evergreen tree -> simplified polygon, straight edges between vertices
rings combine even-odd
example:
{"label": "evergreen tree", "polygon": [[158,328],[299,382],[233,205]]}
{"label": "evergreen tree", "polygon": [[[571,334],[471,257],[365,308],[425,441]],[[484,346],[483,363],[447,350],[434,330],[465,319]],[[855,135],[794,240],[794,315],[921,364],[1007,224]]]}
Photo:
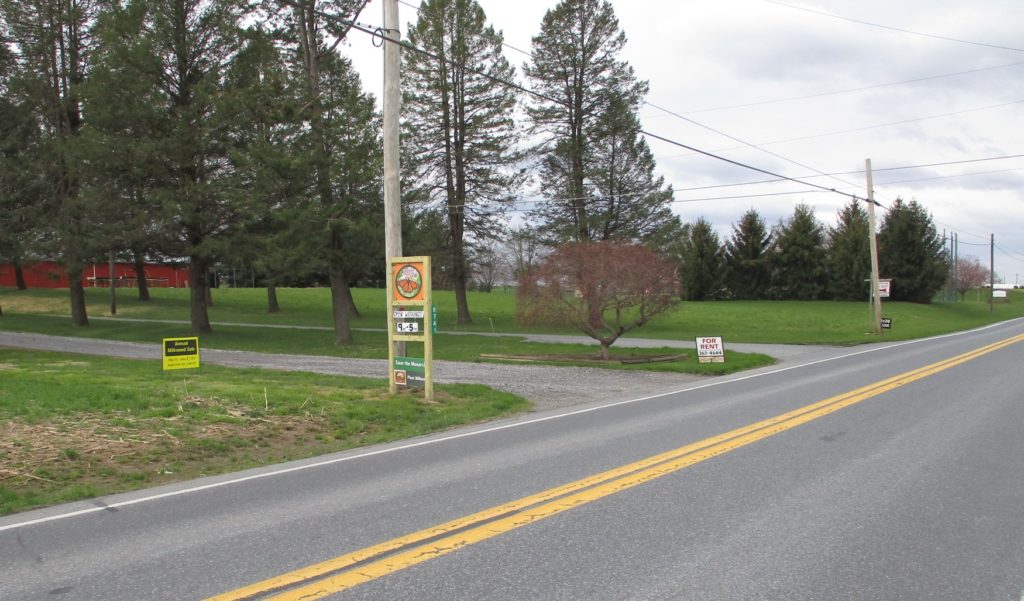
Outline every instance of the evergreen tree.
{"label": "evergreen tree", "polygon": [[[189,259],[190,314],[192,332],[210,333],[208,274],[218,259],[230,251],[252,218],[249,196],[242,194],[231,157],[232,131],[238,120],[227,102],[226,71],[237,57],[240,47],[239,8],[226,0],[207,2],[196,0],[133,0],[127,10],[138,11],[136,35],[127,34],[119,38],[126,47],[119,54],[122,60],[116,72],[122,84],[148,99],[155,123],[140,125],[154,132],[146,141],[146,164],[159,168],[146,170],[150,179],[145,200],[160,209],[154,227],[165,252],[173,256],[183,256]],[[137,119],[147,111],[136,112],[136,104],[119,104],[107,107],[111,112],[106,121],[112,123]],[[131,130],[123,127],[106,133],[131,145]]]}
{"label": "evergreen tree", "polygon": [[76,163],[72,153],[84,121],[79,89],[88,74],[94,42],[92,33],[100,8],[97,0],[0,0],[0,37],[9,53],[15,57],[14,74],[8,81],[7,94],[36,117],[39,135],[33,151],[37,153],[31,168],[40,176],[30,178],[47,186],[38,197],[46,221],[38,224],[39,240],[47,242],[46,252],[57,257],[66,265],[69,277],[72,324],[79,326],[89,325],[82,282],[83,265],[95,252],[92,222],[96,214],[95,207],[89,207],[80,193],[80,165]]}
{"label": "evergreen tree", "polygon": [[414,46],[428,51],[430,55],[413,52],[403,53],[404,100],[407,152],[415,177],[416,196],[442,207],[448,232],[451,282],[455,292],[458,324],[472,322],[466,294],[469,272],[467,261],[470,239],[481,241],[499,231],[504,207],[511,202],[520,179],[513,169],[522,157],[515,151],[516,131],[512,117],[516,103],[515,91],[497,81],[514,79],[514,69],[502,55],[503,36],[487,24],[484,12],[475,0],[426,0],[420,5],[418,22],[410,28],[409,39]]}
{"label": "evergreen tree", "polygon": [[916,200],[905,203],[898,197],[889,210],[882,223],[879,234],[879,268],[881,277],[893,278],[891,299],[928,303],[945,284],[948,272],[948,264],[944,251],[944,245],[936,230],[929,213]]}
{"label": "evergreen tree", "polygon": [[817,300],[824,297],[827,283],[826,263],[827,259],[824,241],[824,230],[809,206],[802,204],[796,206],[793,216],[780,226],[775,237],[774,268],[775,293],[779,299],[804,300]]}
{"label": "evergreen tree", "polygon": [[751,208],[743,215],[738,223],[733,225],[732,236],[725,244],[725,281],[732,298],[744,300],[761,299],[768,298],[770,294],[771,278],[771,260],[772,236],[765,223],[757,211]]}
{"label": "evergreen tree", "polygon": [[302,157],[309,165],[315,201],[309,206],[308,223],[321,226],[319,236],[323,243],[322,258],[325,264],[331,288],[335,343],[341,345],[352,343],[351,315],[357,312],[351,293],[351,282],[358,278],[357,270],[372,256],[384,265],[383,248],[377,249],[375,239],[382,228],[375,226],[375,220],[383,220],[378,180],[381,160],[380,126],[371,97],[363,93],[360,82],[349,61],[336,52],[336,48],[346,36],[353,22],[368,0],[302,0],[298,2],[264,0],[261,4],[267,21],[289,56],[292,75],[301,83]]}
{"label": "evergreen tree", "polygon": [[871,265],[868,214],[856,199],[847,204],[837,213],[837,225],[828,231],[828,287],[831,297],[837,300],[867,300],[870,290]]}
{"label": "evergreen tree", "polygon": [[720,298],[723,287],[723,271],[724,259],[720,240],[711,223],[702,217],[685,230],[687,235],[683,247],[683,261],[681,269],[681,282],[685,298],[692,301],[711,300]]}
{"label": "evergreen tree", "polygon": [[[540,183],[548,202],[535,212],[548,234],[556,239],[583,241],[617,237],[624,238],[638,237],[629,228],[658,221],[649,213],[663,212],[672,195],[653,174],[653,163],[645,144],[636,140],[636,112],[649,86],[637,80],[631,67],[618,57],[626,41],[608,0],[563,0],[544,15],[540,33],[533,38],[533,62],[524,68],[535,90],[547,98],[528,107],[534,131],[546,137],[541,147]],[[623,208],[630,205],[629,215]]]}
{"label": "evergreen tree", "polygon": [[233,253],[235,260],[251,264],[261,275],[266,286],[268,313],[281,311],[277,296],[277,285],[306,277],[320,266],[315,259],[323,245],[310,231],[306,213],[311,202],[309,183],[312,179],[308,162],[303,161],[297,144],[302,132],[302,123],[298,116],[300,104],[296,82],[289,72],[283,53],[269,34],[261,29],[245,31],[246,44],[228,72],[228,78],[234,112],[240,116],[233,134],[234,159],[240,172],[239,180],[246,193],[252,195],[265,209],[250,229],[249,243]]}
{"label": "evergreen tree", "polygon": [[592,196],[588,210],[591,238],[598,240],[625,240],[648,243],[673,217],[670,207],[673,197],[672,187],[666,184],[663,177],[655,176],[656,163],[645,139],[638,133],[641,128],[634,109],[620,99],[616,98],[611,104],[608,111],[600,117],[588,167],[587,179],[591,184]]}
{"label": "evergreen tree", "polygon": [[44,203],[39,201],[45,194],[38,158],[40,130],[37,119],[33,116],[31,108],[12,94],[11,80],[14,76],[15,64],[13,56],[5,45],[0,44],[0,261],[8,261],[14,266],[16,287],[20,290],[26,289],[26,285],[22,265],[26,257],[31,253],[33,234],[43,220],[40,210]]}

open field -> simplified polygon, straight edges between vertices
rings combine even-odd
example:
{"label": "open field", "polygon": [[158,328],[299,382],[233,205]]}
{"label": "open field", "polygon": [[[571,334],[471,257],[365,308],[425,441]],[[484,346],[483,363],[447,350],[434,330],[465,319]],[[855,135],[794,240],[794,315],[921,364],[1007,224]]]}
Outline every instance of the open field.
{"label": "open field", "polygon": [[142,361],[0,348],[0,514],[51,504],[301,458],[364,445],[396,440],[499,417],[527,409],[530,404],[520,397],[478,385],[439,385],[432,404],[410,394],[389,395],[382,379],[355,378],[304,373],[205,366],[200,370],[161,373],[158,361]]}
{"label": "open field", "polygon": [[[355,342],[345,347],[334,346],[332,332],[320,328],[330,328],[329,291],[322,289],[286,290],[281,293],[284,313],[266,314],[262,289],[227,289],[215,291],[215,306],[209,309],[215,332],[202,336],[201,345],[206,348],[383,359],[387,357],[383,290],[356,290],[356,299],[364,316],[353,320]],[[727,364],[700,364],[693,358],[694,352],[668,348],[635,349],[612,346],[612,359],[633,359],[652,356],[683,355],[686,359],[679,361],[628,365],[597,361],[597,346],[579,344],[548,344],[527,342],[515,336],[499,337],[468,335],[463,332],[489,332],[493,320],[496,332],[531,332],[514,324],[514,295],[500,293],[474,295],[473,300],[484,298],[480,305],[503,317],[486,319],[487,327],[455,327],[453,294],[439,293],[441,333],[435,337],[435,359],[478,362],[486,354],[553,357],[544,363],[556,365],[583,365],[617,369],[661,371],[718,375],[770,364],[773,360],[763,355],[727,351]],[[66,291],[36,290],[17,292],[6,289],[0,297],[5,313],[0,329],[59,335],[154,343],[164,337],[188,335],[188,323],[165,323],[173,320],[188,322],[187,290],[157,289],[151,302],[140,302],[127,290],[121,290],[116,319],[93,319],[87,328],[72,327],[66,314]],[[109,290],[88,289],[89,312],[92,317],[109,316]],[[532,332],[580,334],[572,329],[535,328]],[[664,332],[656,338],[692,340],[697,334],[679,338]],[[415,356],[420,352],[412,342],[409,353]],[[640,334],[654,334],[656,330],[644,327]],[[247,327],[223,324],[246,324],[267,327]],[[461,332],[455,336],[443,332]]]}
{"label": "open field", "polygon": [[[868,330],[868,303],[825,301],[716,301],[681,303],[677,309],[626,335],[645,338],[687,340],[703,335],[720,335],[733,342],[854,345],[877,340]],[[990,315],[986,293],[968,292],[966,302],[937,302],[929,305],[884,302],[883,313],[894,320],[894,329],[885,333],[886,339],[902,340],[962,330],[1024,315],[1024,290],[1012,290],[1007,301],[997,301]],[[265,289],[215,289],[215,306],[210,309],[211,321],[275,325],[330,327],[330,297],[328,289],[280,289],[281,314],[267,314]],[[525,327],[515,321],[515,293],[500,288],[491,293],[470,292],[469,302],[475,323],[468,325],[456,325],[454,294],[446,291],[434,292],[439,311],[440,331],[579,334],[573,328]],[[153,289],[153,300],[145,303],[137,301],[134,290],[118,289],[118,318],[188,320],[188,289]],[[0,289],[0,300],[5,312],[14,316],[31,314],[70,315],[66,290],[24,290]],[[380,289],[354,289],[354,296],[362,316],[353,320],[353,327],[383,329],[386,323],[384,291]],[[109,315],[109,290],[86,289],[90,316]],[[357,339],[367,337],[366,333],[357,332]]]}

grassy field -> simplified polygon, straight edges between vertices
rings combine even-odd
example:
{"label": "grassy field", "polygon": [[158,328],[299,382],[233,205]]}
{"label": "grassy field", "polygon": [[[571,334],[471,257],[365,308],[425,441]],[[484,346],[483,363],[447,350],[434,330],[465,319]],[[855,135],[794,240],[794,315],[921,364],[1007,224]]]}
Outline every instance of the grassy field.
{"label": "grassy field", "polygon": [[432,404],[410,394],[388,395],[384,380],[250,369],[232,369],[206,366],[197,371],[160,373],[159,362],[0,349],[0,509],[0,514],[51,504],[301,458],[364,445],[396,440],[490,419],[528,409],[528,402],[519,397],[477,385],[438,385]]}
{"label": "grassy field", "polygon": [[[355,290],[355,295],[363,315],[353,320],[355,342],[343,347],[334,346],[331,331],[304,329],[309,327],[330,328],[329,291],[323,289],[283,290],[280,295],[284,311],[273,315],[266,313],[264,291],[249,289],[227,289],[215,291],[215,306],[209,310],[215,332],[202,336],[202,347],[252,351],[384,359],[387,355],[383,290]],[[435,359],[479,362],[481,355],[494,354],[553,358],[543,363],[595,366],[613,369],[664,371],[718,375],[770,364],[773,360],[763,355],[728,351],[726,364],[700,364],[693,359],[694,352],[668,348],[634,349],[613,346],[612,359],[637,359],[650,356],[681,355],[685,360],[662,363],[630,364],[597,361],[596,345],[531,343],[514,336],[505,337],[477,336],[472,332],[491,332],[490,325],[493,321],[495,332],[529,333],[514,321],[514,295],[501,293],[475,294],[472,300],[501,318],[476,318],[487,323],[486,329],[478,323],[469,328],[456,326],[452,293],[438,293],[440,335],[435,337]],[[6,330],[152,343],[164,338],[189,334],[188,323],[166,323],[172,321],[188,322],[187,290],[157,289],[152,300],[144,303],[122,289],[116,319],[94,319],[109,314],[109,290],[87,289],[88,308],[93,320],[88,328],[74,328],[68,323],[66,291],[34,290],[18,292],[5,289],[0,299],[5,311],[0,330]],[[572,329],[537,328],[538,333],[580,334]],[[410,353],[416,357],[420,351],[412,343]],[[249,327],[225,324],[245,324],[270,327]],[[655,330],[645,328],[640,332],[654,334]],[[662,333],[660,338],[671,339],[676,337]],[[456,336],[444,332],[461,332]],[[693,339],[695,334],[680,339]]]}
{"label": "grassy field", "polygon": [[[719,335],[732,342],[752,342],[806,344],[856,344],[878,340],[868,333],[868,303],[825,301],[722,301],[681,303],[677,309],[626,335],[646,338],[688,340],[703,335]],[[1013,290],[1006,301],[997,301],[991,315],[984,292],[980,297],[970,292],[965,302],[937,302],[927,305],[891,302],[883,303],[883,313],[893,319],[894,328],[884,334],[887,339],[909,339],[967,329],[1024,315],[1024,290]],[[270,325],[330,326],[330,297],[328,289],[283,289],[279,291],[282,313],[267,314],[265,290],[240,288],[214,290],[215,306],[209,310],[212,322],[233,322]],[[456,324],[454,295],[448,291],[435,291],[435,300],[439,310],[439,328],[443,331],[524,333],[528,332],[579,334],[573,328],[527,327],[516,322],[514,292],[502,288],[490,293],[472,292],[468,298],[475,323],[467,325]],[[154,289],[151,302],[138,302],[134,290],[119,289],[118,318],[188,320],[187,289]],[[68,317],[67,290],[32,290],[19,292],[8,288],[0,290],[0,301],[6,313],[15,316],[48,314]],[[354,328],[384,328],[386,322],[384,290],[377,289],[355,289],[354,296],[362,316],[353,320]],[[109,315],[109,290],[87,289],[88,308],[91,316]],[[366,333],[357,333],[357,338],[370,337]]]}

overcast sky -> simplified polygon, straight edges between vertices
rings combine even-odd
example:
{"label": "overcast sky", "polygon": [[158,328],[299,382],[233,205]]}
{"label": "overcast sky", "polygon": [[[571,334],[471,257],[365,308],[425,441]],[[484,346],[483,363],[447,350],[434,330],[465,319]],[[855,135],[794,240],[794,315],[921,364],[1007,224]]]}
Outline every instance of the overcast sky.
{"label": "overcast sky", "polygon": [[[1008,283],[1024,282],[1024,157],[983,160],[1024,154],[1024,3],[1020,0],[742,0],[612,0],[628,42],[622,56],[651,87],[640,117],[645,131],[775,173],[865,197],[864,160],[873,160],[876,200],[887,206],[897,197],[917,200],[931,212],[939,232],[958,232],[961,256],[973,255],[988,264],[990,234],[996,235],[995,271]],[[660,174],[676,189],[674,209],[686,222],[702,216],[712,221],[724,239],[745,210],[755,207],[770,225],[791,215],[795,203],[812,205],[823,224],[834,225],[836,212],[849,198],[792,182],[715,187],[771,179],[767,176],[650,138]],[[528,52],[546,11],[556,5],[556,0],[479,0],[491,24],[504,33],[506,45]],[[361,73],[366,90],[380,97],[382,53],[365,33],[351,32],[346,51]],[[376,26],[382,23],[382,2],[372,0],[358,21]],[[402,27],[418,18],[412,2],[399,5]],[[506,53],[520,75],[527,55],[507,47]],[[834,179],[816,174],[847,173]],[[535,193],[524,191],[524,199],[536,198]]]}

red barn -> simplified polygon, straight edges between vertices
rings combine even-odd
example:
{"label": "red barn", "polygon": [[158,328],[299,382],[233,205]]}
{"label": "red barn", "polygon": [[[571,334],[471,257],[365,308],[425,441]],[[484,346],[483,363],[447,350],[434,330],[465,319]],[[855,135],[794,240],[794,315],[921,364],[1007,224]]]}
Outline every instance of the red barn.
{"label": "red barn", "polygon": [[[134,266],[129,263],[115,263],[112,275],[109,263],[91,263],[84,266],[82,282],[84,287],[109,287],[113,278],[116,287],[136,287],[138,283]],[[69,284],[68,273],[64,266],[55,262],[45,261],[26,264],[22,268],[26,286],[30,288],[67,288]],[[144,271],[148,287],[188,287],[188,268],[154,264],[145,264]],[[0,287],[16,287],[15,269],[11,263],[0,264]]]}

